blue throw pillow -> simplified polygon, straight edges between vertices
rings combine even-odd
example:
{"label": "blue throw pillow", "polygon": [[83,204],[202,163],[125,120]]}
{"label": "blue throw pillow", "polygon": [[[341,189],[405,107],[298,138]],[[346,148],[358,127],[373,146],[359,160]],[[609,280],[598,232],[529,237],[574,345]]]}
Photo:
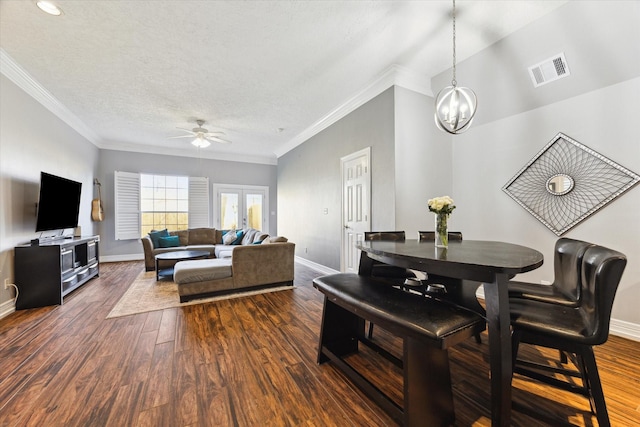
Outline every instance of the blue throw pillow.
{"label": "blue throw pillow", "polygon": [[160,247],[160,244],[159,239],[162,237],[170,237],[169,233],[167,229],[163,229],[165,230],[156,231],[152,231],[148,234],[153,244],[153,247],[156,248]]}
{"label": "blue throw pillow", "polygon": [[237,230],[236,233],[237,238],[236,239],[232,244],[233,245],[240,245],[242,241],[244,235],[244,231],[242,230]]}
{"label": "blue throw pillow", "polygon": [[180,244],[179,237],[177,236],[168,236],[166,237],[160,237],[159,240],[159,247],[162,248],[178,247]]}

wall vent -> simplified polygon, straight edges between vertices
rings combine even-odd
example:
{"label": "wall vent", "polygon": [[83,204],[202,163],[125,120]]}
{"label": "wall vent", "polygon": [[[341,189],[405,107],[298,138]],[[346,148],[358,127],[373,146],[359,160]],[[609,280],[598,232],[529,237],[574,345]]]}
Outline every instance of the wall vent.
{"label": "wall vent", "polygon": [[560,53],[528,68],[534,87],[538,87],[545,84],[570,75],[570,73],[564,53]]}

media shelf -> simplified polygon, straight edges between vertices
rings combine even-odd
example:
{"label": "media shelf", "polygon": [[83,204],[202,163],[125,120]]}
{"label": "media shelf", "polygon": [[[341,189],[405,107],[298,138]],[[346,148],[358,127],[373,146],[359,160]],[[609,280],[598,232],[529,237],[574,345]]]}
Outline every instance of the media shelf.
{"label": "media shelf", "polygon": [[91,236],[49,240],[15,247],[14,269],[15,277],[15,283],[19,291],[16,303],[16,310],[24,309],[63,304],[63,297],[84,284],[92,278],[99,275],[99,236]]}

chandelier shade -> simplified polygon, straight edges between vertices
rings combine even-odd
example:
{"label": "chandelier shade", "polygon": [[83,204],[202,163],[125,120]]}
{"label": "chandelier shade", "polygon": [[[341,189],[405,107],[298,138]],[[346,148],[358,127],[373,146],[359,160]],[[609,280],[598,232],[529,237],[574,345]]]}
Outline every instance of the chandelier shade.
{"label": "chandelier shade", "polygon": [[455,0],[453,0],[452,19],[453,17],[453,57],[452,78],[451,85],[446,87],[439,92],[436,98],[434,116],[436,124],[439,129],[452,134],[457,134],[466,131],[470,126],[476,113],[477,105],[477,98],[475,93],[471,89],[464,87],[458,87],[456,79],[456,23],[455,19],[456,15]]}
{"label": "chandelier shade", "polygon": [[440,91],[436,98],[435,122],[439,129],[452,134],[462,133],[470,127],[476,112],[477,102],[477,98],[474,92],[470,89],[465,87],[447,86]]}

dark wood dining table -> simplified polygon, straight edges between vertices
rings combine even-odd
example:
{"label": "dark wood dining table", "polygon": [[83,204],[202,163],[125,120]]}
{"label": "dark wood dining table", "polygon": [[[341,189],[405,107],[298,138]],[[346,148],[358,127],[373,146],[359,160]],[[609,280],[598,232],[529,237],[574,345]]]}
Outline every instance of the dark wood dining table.
{"label": "dark wood dining table", "polygon": [[[461,241],[450,241],[448,248],[437,248],[432,241],[405,240],[407,241],[362,241],[356,245],[361,251],[359,274],[370,275],[374,261],[424,272],[431,278],[441,278],[446,284],[447,290],[452,289],[450,298],[457,299],[461,305],[481,312],[487,320],[490,356],[491,390],[491,414],[492,426],[509,426],[511,415],[511,396],[512,364],[509,301],[507,283],[513,276],[536,269],[543,264],[543,255],[539,251],[520,245],[502,242],[465,240]],[[475,301],[475,291],[482,283],[484,286],[485,308]]]}

